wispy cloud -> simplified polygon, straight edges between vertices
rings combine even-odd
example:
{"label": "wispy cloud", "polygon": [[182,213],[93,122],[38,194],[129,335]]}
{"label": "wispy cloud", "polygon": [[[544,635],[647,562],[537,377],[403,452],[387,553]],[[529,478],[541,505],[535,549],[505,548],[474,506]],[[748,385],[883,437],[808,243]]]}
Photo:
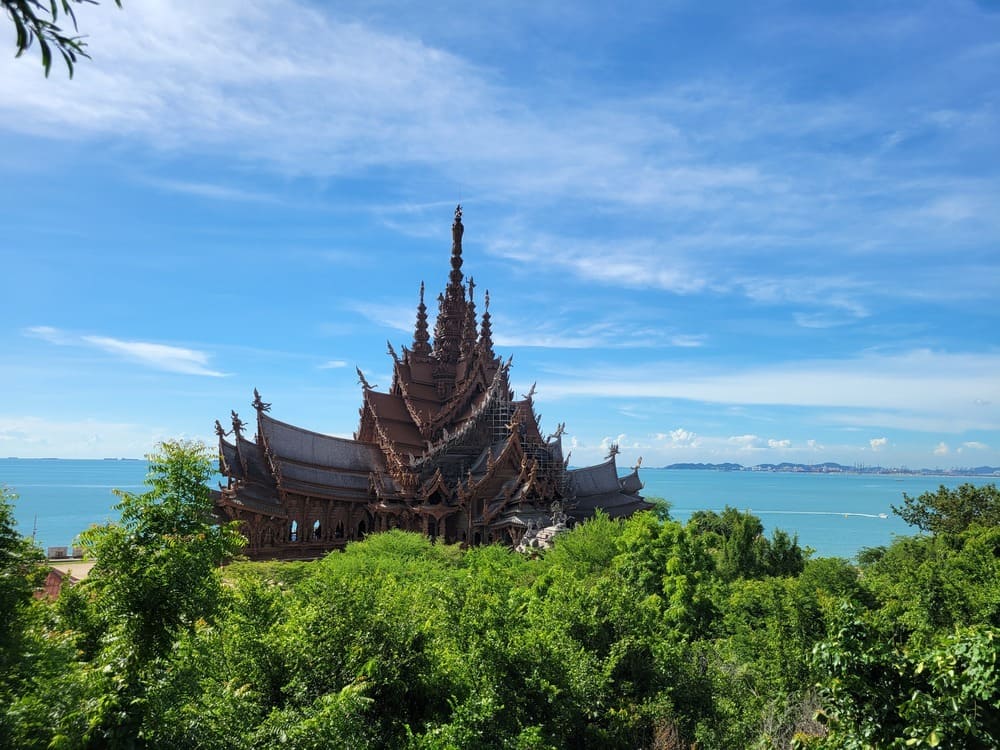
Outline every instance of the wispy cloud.
{"label": "wispy cloud", "polygon": [[75,339],[58,329],[48,326],[33,326],[25,329],[24,334],[29,337],[41,339],[50,343],[58,345],[68,345],[74,343]]}
{"label": "wispy cloud", "polygon": [[78,335],[47,326],[34,326],[25,329],[25,335],[41,339],[60,346],[85,346],[106,352],[119,358],[134,362],[156,370],[182,374],[215,377],[225,377],[224,373],[209,368],[210,355],[198,350],[151,342],[118,339],[113,337],[93,335]]}
{"label": "wispy cloud", "polygon": [[[673,347],[690,349],[703,346],[707,340],[707,335],[678,333],[662,325],[637,326],[634,320],[622,316],[572,321],[569,316],[552,316],[545,321],[517,319],[493,314],[494,344],[500,348],[585,349],[631,349]],[[344,302],[346,307],[374,323],[412,336],[415,322],[415,306],[364,301]],[[429,324],[433,326],[435,312],[431,309]]]}
{"label": "wispy cloud", "polygon": [[180,180],[158,179],[148,179],[147,182],[154,187],[172,192],[219,200],[258,203],[271,203],[278,202],[278,197],[264,193],[228,186],[202,182],[195,182]]}
{"label": "wispy cloud", "polygon": [[126,341],[104,336],[82,336],[83,341],[105,351],[156,369],[169,372],[216,377],[224,377],[223,373],[207,368],[209,355],[200,351],[168,345],[139,341]]}
{"label": "wispy cloud", "polygon": [[968,441],[962,443],[959,449],[959,452],[963,452],[967,450],[984,451],[989,450],[989,446],[979,441]]}
{"label": "wispy cloud", "polygon": [[180,434],[164,426],[154,426],[125,422],[117,422],[95,419],[60,420],[43,417],[0,415],[0,444],[5,455],[17,455],[23,457],[99,458],[104,457],[121,457],[138,458],[150,452],[156,444],[163,440],[190,437],[208,442],[209,434],[196,436]]}
{"label": "wispy cloud", "polygon": [[682,399],[723,404],[858,408],[871,409],[875,415],[893,411],[903,417],[922,417],[926,427],[948,431],[967,429],[971,424],[990,429],[1000,428],[1000,410],[992,406],[1000,397],[1000,381],[995,376],[1000,367],[1000,354],[955,354],[917,350],[895,355],[870,355],[841,360],[821,360],[781,363],[765,366],[734,368],[724,372],[705,370],[672,376],[669,363],[622,367],[605,365],[588,371],[563,372],[561,379],[547,382],[544,390],[548,398],[573,396]]}
{"label": "wispy cloud", "polygon": [[364,301],[348,301],[343,305],[348,309],[377,324],[396,331],[406,333],[412,336],[414,330],[416,313],[416,305],[410,306],[402,304],[392,304]]}
{"label": "wispy cloud", "polygon": [[339,369],[343,368],[347,366],[347,362],[344,360],[334,359],[336,360],[329,360],[320,365],[319,364],[319,369]]}

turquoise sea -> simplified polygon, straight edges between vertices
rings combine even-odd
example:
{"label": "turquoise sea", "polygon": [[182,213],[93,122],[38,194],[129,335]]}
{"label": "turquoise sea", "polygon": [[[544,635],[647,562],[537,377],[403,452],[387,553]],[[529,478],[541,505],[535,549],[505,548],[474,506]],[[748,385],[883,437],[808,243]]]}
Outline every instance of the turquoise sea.
{"label": "turquoise sea", "polygon": [[[889,544],[893,536],[914,533],[891,510],[891,504],[901,504],[904,491],[913,496],[942,485],[953,487],[968,481],[979,485],[998,481],[988,478],[750,472],[644,469],[639,473],[645,484],[644,495],[666,498],[672,505],[672,515],[682,522],[698,509],[722,510],[727,504],[758,515],[769,532],[776,527],[798,535],[800,543],[814,549],[817,555],[851,557],[861,548]],[[31,535],[33,528],[40,547],[69,546],[79,532],[93,524],[115,519],[113,488],[134,492],[142,491],[147,468],[145,460],[0,459],[0,482],[20,495],[15,511],[21,533]]]}

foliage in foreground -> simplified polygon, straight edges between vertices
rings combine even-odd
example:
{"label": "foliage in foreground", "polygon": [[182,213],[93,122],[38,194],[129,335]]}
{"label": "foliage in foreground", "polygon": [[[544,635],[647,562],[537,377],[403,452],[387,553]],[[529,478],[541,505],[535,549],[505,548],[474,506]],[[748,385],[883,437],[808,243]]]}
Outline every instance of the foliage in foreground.
{"label": "foliage in foreground", "polygon": [[545,556],[530,560],[499,546],[461,550],[397,531],[376,535],[313,564],[237,563],[219,571],[216,566],[238,542],[232,530],[210,525],[197,481],[203,457],[194,446],[171,444],[154,468],[150,493],[122,497],[122,523],[90,532],[87,543],[101,556],[93,580],[66,591],[56,604],[22,604],[21,641],[32,644],[12,657],[31,664],[6,682],[0,729],[11,747],[384,748],[734,748],[995,747],[1000,733],[1000,692],[996,678],[1000,616],[1000,527],[972,523],[953,533],[898,539],[889,549],[866,552],[860,568],[838,559],[810,560],[787,534],[764,539],[758,518],[735,511],[697,514],[685,525],[647,513],[619,523],[600,516],[563,536]]}
{"label": "foliage in foreground", "polygon": [[[0,6],[13,24],[16,38],[16,57],[21,57],[36,41],[40,50],[41,60],[46,77],[50,74],[54,51],[62,57],[71,79],[78,57],[89,57],[84,38],[75,34],[77,27],[75,7],[81,4],[97,4],[97,0],[0,0]],[[67,21],[73,25],[73,34],[64,28]],[[120,8],[123,0],[114,0]],[[64,19],[60,23],[60,12]]]}

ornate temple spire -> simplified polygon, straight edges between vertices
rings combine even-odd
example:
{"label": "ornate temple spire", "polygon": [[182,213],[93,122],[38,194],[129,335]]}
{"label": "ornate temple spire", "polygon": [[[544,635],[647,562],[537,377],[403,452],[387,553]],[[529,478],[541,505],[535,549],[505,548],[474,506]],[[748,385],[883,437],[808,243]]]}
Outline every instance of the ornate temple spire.
{"label": "ornate temple spire", "polygon": [[450,274],[449,291],[451,291],[453,286],[461,289],[463,277],[461,267],[463,263],[462,256],[462,239],[464,232],[464,226],[462,223],[462,208],[459,204],[456,208],[452,230],[453,240],[451,260],[452,270]]}
{"label": "ornate temple spire", "polygon": [[494,357],[491,324],[491,317],[489,311],[490,297],[488,289],[485,295],[485,305],[479,337],[479,344],[484,354],[490,357]]}
{"label": "ornate temple spire", "polygon": [[477,338],[476,321],[476,313],[474,299],[474,293],[475,285],[474,280],[470,277],[468,284],[468,298],[461,349],[461,354],[462,358],[466,358],[472,355],[475,350]]}
{"label": "ornate temple spire", "polygon": [[454,365],[460,357],[467,309],[466,294],[461,270],[462,262],[462,238],[464,231],[462,220],[462,209],[460,205],[456,209],[452,230],[453,238],[451,261],[452,269],[449,276],[449,282],[443,295],[439,297],[439,312],[435,327],[433,349],[439,365],[445,367],[441,371],[443,377],[449,365]]}
{"label": "ornate temple spire", "polygon": [[417,315],[412,349],[412,353],[418,356],[423,357],[429,356],[431,352],[431,348],[429,343],[430,337],[428,332],[427,315],[427,310],[424,300],[425,287],[423,282],[421,282],[420,289],[420,299],[417,311]]}

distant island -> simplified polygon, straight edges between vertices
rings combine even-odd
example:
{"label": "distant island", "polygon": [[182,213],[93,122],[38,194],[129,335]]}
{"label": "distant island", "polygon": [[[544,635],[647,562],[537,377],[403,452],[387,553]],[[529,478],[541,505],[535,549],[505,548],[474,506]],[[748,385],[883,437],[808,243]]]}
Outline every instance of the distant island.
{"label": "distant island", "polygon": [[985,466],[944,469],[913,469],[905,467],[889,467],[860,465],[848,466],[831,462],[816,464],[804,464],[784,462],[776,464],[769,463],[746,466],[736,463],[677,463],[659,468],[670,470],[741,471],[803,473],[819,473],[823,474],[840,473],[885,475],[932,476],[1000,476],[1000,467]]}

